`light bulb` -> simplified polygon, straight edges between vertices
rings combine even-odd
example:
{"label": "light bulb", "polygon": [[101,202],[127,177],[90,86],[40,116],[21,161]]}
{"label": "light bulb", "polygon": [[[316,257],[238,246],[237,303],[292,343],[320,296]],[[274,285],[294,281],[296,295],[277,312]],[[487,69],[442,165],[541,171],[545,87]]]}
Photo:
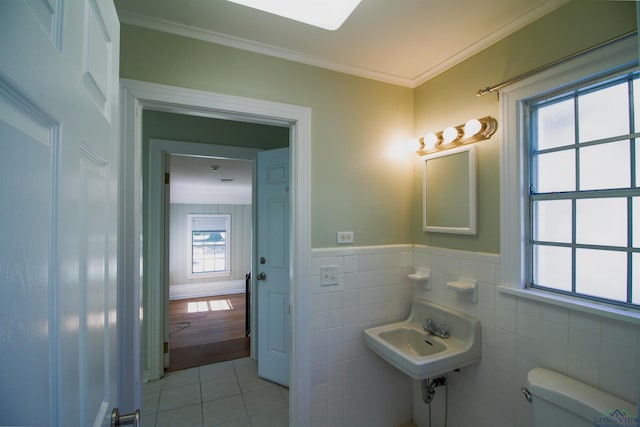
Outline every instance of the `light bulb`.
{"label": "light bulb", "polygon": [[423,138],[424,146],[424,150],[430,150],[434,148],[437,144],[439,140],[439,138],[433,133],[427,133]]}
{"label": "light bulb", "polygon": [[443,132],[443,142],[444,144],[448,144],[452,142],[457,139],[459,134],[457,129],[453,127],[447,127]]}
{"label": "light bulb", "polygon": [[480,121],[476,119],[472,119],[472,120],[467,121],[464,127],[464,138],[469,138],[475,135],[482,129],[482,125]]}

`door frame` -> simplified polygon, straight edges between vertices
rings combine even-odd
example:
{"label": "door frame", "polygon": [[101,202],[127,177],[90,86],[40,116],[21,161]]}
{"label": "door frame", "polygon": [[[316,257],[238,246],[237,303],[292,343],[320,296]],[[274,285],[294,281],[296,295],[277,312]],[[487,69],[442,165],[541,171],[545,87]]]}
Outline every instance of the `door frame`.
{"label": "door frame", "polygon": [[[310,420],[311,374],[310,351],[310,330],[311,240],[311,109],[306,107],[126,79],[121,79],[121,135],[122,141],[121,200],[122,243],[120,253],[124,271],[120,283],[123,299],[130,298],[130,312],[122,315],[119,329],[120,337],[121,361],[130,365],[121,365],[120,387],[136,390],[134,398],[139,404],[142,372],[140,354],[142,339],[139,327],[142,317],[141,294],[142,290],[139,264],[142,220],[142,110],[147,109],[228,119],[253,123],[286,125],[290,128],[291,168],[291,221],[290,254],[292,346],[290,368],[290,425],[308,425]],[[147,371],[161,372],[163,368],[162,354],[148,353]],[[143,317],[152,324],[161,325],[159,303],[150,305]],[[156,345],[164,340],[159,327],[144,337],[146,342]],[[158,291],[148,296],[152,301],[162,301],[163,292]],[[137,257],[124,258],[127,249],[139,252]],[[139,356],[127,354],[125,349],[132,349]]]}

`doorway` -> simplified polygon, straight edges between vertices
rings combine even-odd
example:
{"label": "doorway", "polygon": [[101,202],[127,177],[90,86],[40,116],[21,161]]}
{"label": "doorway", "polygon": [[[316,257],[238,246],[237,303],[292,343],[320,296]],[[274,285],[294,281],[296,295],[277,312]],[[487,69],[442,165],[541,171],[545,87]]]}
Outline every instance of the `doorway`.
{"label": "doorway", "polygon": [[[142,207],[145,202],[141,193],[143,172],[149,159],[142,159],[143,140],[141,134],[142,111],[146,108],[157,110],[233,118],[254,123],[267,123],[285,125],[290,129],[291,165],[291,250],[290,254],[292,343],[290,420],[293,425],[304,425],[309,423],[311,383],[308,373],[311,367],[310,346],[309,292],[311,279],[311,168],[311,108],[274,102],[123,79],[121,83],[121,127],[124,141],[121,154],[122,175],[121,186],[123,225],[121,232],[123,250],[121,254],[128,262],[123,262],[122,277],[119,282],[123,299],[131,304],[122,304],[122,322],[119,326],[121,348],[133,348],[134,352],[121,354],[122,366],[130,366],[132,370],[122,369],[121,378],[122,389],[135,391],[134,400],[141,402],[139,378],[152,379],[161,377],[163,368],[162,358],[154,352],[144,352],[146,348],[162,349],[163,337],[158,329],[143,331],[138,327],[143,309],[140,264],[135,260],[143,260],[146,265],[162,257],[162,248],[154,247],[151,254],[142,255],[139,251],[142,238]],[[160,310],[151,305],[144,311],[144,324],[160,324]],[[154,301],[162,301],[162,290],[157,287],[145,296]],[[144,354],[150,356],[142,360],[139,356]]]}
{"label": "doorway", "polygon": [[166,164],[169,171],[168,179],[169,191],[165,201],[165,228],[168,232],[168,248],[167,255],[169,291],[168,296],[169,354],[167,372],[250,356],[250,332],[252,248],[253,232],[253,164],[251,160],[167,154]]}
{"label": "doorway", "polygon": [[[246,276],[253,268],[253,239],[257,236],[252,218],[256,217],[253,200],[256,186],[253,177],[254,161],[262,148],[215,144],[215,136],[225,135],[224,140],[234,144],[236,132],[244,137],[249,132],[260,145],[274,139],[285,146],[289,141],[287,128],[259,125],[253,125],[248,131],[245,123],[232,121],[145,110],[143,114],[143,138],[148,135],[162,135],[172,131],[193,141],[201,133],[214,143],[148,138],[149,171],[146,175],[144,188],[145,198],[148,202],[145,215],[147,222],[145,250],[148,255],[142,275],[148,277],[142,294],[148,294],[146,310],[159,309],[158,323],[150,321],[147,329],[151,332],[159,328],[163,341],[159,356],[163,358],[163,369],[173,370],[185,366],[183,359],[177,366],[172,361],[171,334],[183,334],[192,323],[170,324],[170,300],[182,297],[195,297],[244,292]],[[230,228],[224,232],[232,237],[228,242],[228,256],[220,256],[219,251],[224,248],[216,244],[214,260],[205,260],[195,254],[193,236],[197,232],[211,232],[212,228]],[[257,305],[254,297],[247,305],[255,312]],[[257,337],[252,333],[250,348],[257,345]],[[160,302],[152,297],[154,291],[161,291]],[[153,357],[154,349],[147,347],[147,358]],[[206,348],[207,352],[214,354],[220,349]],[[243,342],[233,342],[234,350]],[[205,241],[195,241],[198,246]],[[201,335],[201,339],[211,338]]]}

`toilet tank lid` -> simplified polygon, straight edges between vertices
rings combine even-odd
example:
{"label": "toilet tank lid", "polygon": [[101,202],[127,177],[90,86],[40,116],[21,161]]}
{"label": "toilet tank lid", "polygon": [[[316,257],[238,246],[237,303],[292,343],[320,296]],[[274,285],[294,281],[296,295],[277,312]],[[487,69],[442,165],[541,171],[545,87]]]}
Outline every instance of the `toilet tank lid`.
{"label": "toilet tank lid", "polygon": [[559,406],[590,420],[607,415],[614,410],[623,410],[632,415],[636,416],[636,408],[634,404],[559,373],[546,369],[536,368],[529,371],[527,377],[527,387],[533,396],[547,400]]}

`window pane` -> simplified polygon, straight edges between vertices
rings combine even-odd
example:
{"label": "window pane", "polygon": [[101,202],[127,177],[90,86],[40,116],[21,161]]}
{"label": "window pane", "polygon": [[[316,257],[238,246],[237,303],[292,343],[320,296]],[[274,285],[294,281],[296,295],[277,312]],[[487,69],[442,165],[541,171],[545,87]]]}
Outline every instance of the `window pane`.
{"label": "window pane", "polygon": [[580,151],[580,190],[589,190],[611,188],[628,188],[631,182],[630,167],[630,147],[628,141],[619,141],[621,142],[610,143],[581,148]]}
{"label": "window pane", "polygon": [[536,192],[541,193],[567,191],[571,191],[575,190],[575,150],[567,150],[558,152],[544,154],[536,156],[537,164],[537,170],[535,170],[537,178]]}
{"label": "window pane", "polygon": [[538,129],[537,150],[542,150],[561,146],[570,145],[575,143],[574,99],[572,98],[567,100],[543,107],[538,110]]}
{"label": "window pane", "polygon": [[628,86],[626,82],[584,95],[578,97],[579,119],[579,136],[580,142],[590,141],[629,133]]}
{"label": "window pane", "polygon": [[193,232],[192,251],[192,273],[199,273],[204,271],[204,265],[202,261],[204,253],[204,248],[203,244],[199,241],[201,237],[199,232]]}
{"label": "window pane", "polygon": [[632,246],[636,248],[640,248],[640,197],[634,197],[632,200],[632,207],[633,211],[632,222],[633,233]]}
{"label": "window pane", "polygon": [[640,253],[634,253],[632,256],[633,263],[632,296],[632,304],[640,304]]}
{"label": "window pane", "polygon": [[601,198],[597,199],[585,199],[577,200],[576,205],[576,242],[582,244],[595,244],[600,245],[623,246],[627,246],[627,200],[624,198]]}
{"label": "window pane", "polygon": [[637,133],[640,129],[640,79],[637,78],[633,80],[633,93],[634,99],[635,131]]}
{"label": "window pane", "polygon": [[536,201],[534,204],[534,226],[533,235],[535,240],[542,241],[570,243],[572,239],[572,202],[569,200],[554,200],[552,201]]}
{"label": "window pane", "polygon": [[572,265],[570,248],[534,245],[534,261],[533,276],[534,283],[538,285],[565,291],[571,291],[571,271]]}
{"label": "window pane", "polygon": [[576,292],[592,296],[604,298],[619,301],[626,301],[627,275],[627,254],[623,252],[618,252],[599,250],[581,249],[577,249],[576,254]]}
{"label": "window pane", "polygon": [[640,140],[636,140],[635,145],[635,176],[636,182],[633,184],[637,187],[640,187]]}

